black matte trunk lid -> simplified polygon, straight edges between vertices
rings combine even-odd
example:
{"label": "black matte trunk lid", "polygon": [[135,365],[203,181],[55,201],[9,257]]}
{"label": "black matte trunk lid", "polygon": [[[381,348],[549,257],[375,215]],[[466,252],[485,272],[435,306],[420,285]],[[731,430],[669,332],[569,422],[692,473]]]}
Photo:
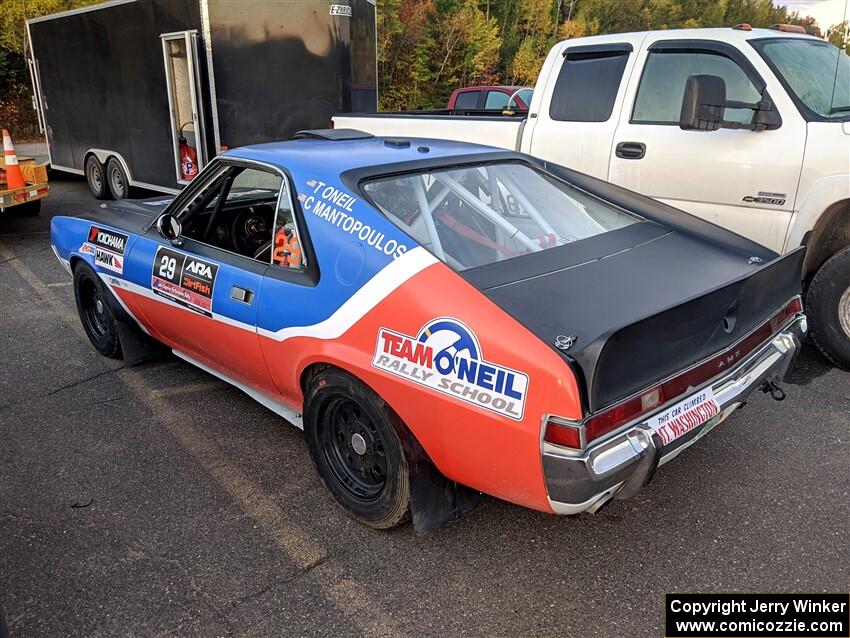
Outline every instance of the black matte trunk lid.
{"label": "black matte trunk lid", "polygon": [[648,222],[644,222],[567,246],[545,251],[464,273],[465,277],[508,313],[552,347],[559,336],[576,337],[575,344],[562,354],[577,367],[585,386],[589,411],[602,409],[731,346],[769,318],[799,292],[803,249],[779,257],[763,249],[758,260],[735,248]]}

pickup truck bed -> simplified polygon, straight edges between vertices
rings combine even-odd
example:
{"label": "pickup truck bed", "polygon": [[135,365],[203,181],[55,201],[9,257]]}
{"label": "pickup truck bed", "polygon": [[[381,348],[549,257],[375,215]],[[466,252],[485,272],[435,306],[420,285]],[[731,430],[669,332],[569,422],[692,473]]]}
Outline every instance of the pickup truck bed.
{"label": "pickup truck bed", "polygon": [[525,116],[487,115],[459,115],[437,114],[433,112],[412,112],[406,113],[352,114],[339,115],[334,117],[335,128],[347,128],[363,130],[377,136],[400,137],[409,137],[414,130],[416,138],[442,139],[480,144],[512,150],[518,150],[526,120]]}

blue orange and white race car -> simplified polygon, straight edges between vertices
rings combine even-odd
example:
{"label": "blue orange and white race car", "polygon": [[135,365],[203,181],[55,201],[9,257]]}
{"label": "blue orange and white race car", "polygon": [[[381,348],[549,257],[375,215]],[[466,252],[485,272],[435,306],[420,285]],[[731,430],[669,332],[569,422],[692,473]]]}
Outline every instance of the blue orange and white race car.
{"label": "blue orange and white race car", "polygon": [[633,496],[663,464],[719,424],[758,388],[781,398],[779,383],[794,358],[806,327],[800,299],[801,250],[781,256],[744,238],[651,199],[519,153],[448,141],[380,138],[352,130],[307,131],[294,140],[235,149],[218,156],[176,198],[115,202],[81,218],[54,217],[50,236],[57,256],[72,275],[81,323],[96,349],[108,357],[139,358],[154,344],[164,344],[178,356],[231,383],[304,430],[317,471],[340,504],[357,519],[375,528],[390,528],[412,517],[416,530],[428,530],[469,510],[482,492],[536,510],[566,514],[597,510],[612,499]]}

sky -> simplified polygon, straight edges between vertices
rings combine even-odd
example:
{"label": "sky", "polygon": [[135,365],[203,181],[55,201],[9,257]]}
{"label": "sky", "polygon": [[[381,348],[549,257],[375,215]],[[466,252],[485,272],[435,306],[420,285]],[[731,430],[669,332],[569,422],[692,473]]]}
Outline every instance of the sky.
{"label": "sky", "polygon": [[809,15],[815,18],[822,30],[850,18],[850,14],[848,14],[848,0],[773,0],[774,4],[778,6],[784,6],[793,11],[798,11],[803,15]]}

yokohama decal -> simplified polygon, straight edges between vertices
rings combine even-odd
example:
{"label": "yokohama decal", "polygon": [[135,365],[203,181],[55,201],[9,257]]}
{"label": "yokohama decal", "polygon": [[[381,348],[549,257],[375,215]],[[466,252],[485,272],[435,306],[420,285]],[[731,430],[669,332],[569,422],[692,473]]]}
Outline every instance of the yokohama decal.
{"label": "yokohama decal", "polygon": [[124,255],[128,239],[127,235],[91,225],[87,241],[81,247],[80,252],[93,256],[96,265],[116,273],[122,274]]}
{"label": "yokohama decal", "polygon": [[151,284],[153,292],[207,316],[212,317],[212,297],[219,265],[190,256],[161,246],[157,251],[154,262]]}
{"label": "yokohama decal", "polygon": [[380,328],[372,365],[377,368],[515,420],[522,420],[529,382],[526,374],[484,360],[477,338],[469,328],[455,319],[442,318],[429,321],[415,337]]}

